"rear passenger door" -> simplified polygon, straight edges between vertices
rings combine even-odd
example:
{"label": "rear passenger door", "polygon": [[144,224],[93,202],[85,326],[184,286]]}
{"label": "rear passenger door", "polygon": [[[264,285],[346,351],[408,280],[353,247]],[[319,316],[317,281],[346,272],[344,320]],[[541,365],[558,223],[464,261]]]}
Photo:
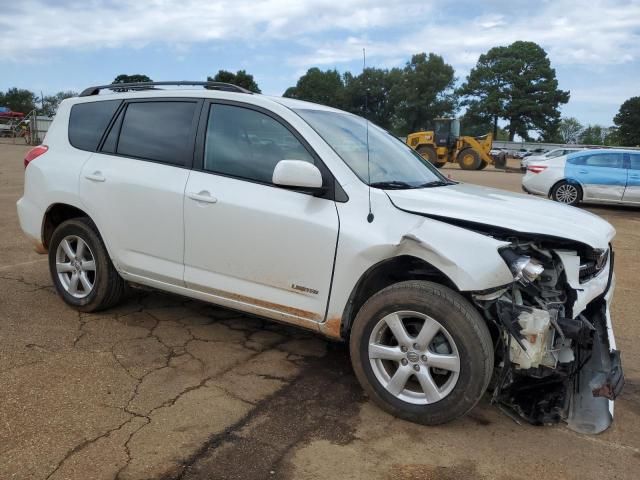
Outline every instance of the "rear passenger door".
{"label": "rear passenger door", "polygon": [[83,167],[80,178],[80,192],[88,210],[96,222],[118,269],[129,274],[177,285],[183,285],[183,254],[184,250],[183,205],[184,190],[189,176],[193,155],[197,121],[203,101],[195,99],[128,100],[121,107],[101,145]]}
{"label": "rear passenger door", "polygon": [[627,183],[623,198],[624,203],[640,203],[640,153],[629,153],[625,155],[625,162],[628,162],[627,179]]}
{"label": "rear passenger door", "polygon": [[593,200],[613,202],[621,201],[625,190],[627,179],[627,172],[623,164],[623,157],[621,153],[613,152],[596,152],[569,157],[566,162],[565,173],[568,179],[578,182],[584,190],[583,200]]}

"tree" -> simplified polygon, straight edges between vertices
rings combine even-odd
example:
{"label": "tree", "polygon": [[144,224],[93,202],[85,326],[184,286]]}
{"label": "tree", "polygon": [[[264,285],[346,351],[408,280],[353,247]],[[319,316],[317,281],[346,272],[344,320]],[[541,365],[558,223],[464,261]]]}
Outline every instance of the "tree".
{"label": "tree", "polygon": [[640,96],[636,96],[625,101],[620,107],[619,111],[614,118],[614,122],[617,128],[616,136],[622,146],[640,146]]}
{"label": "tree", "polygon": [[0,106],[5,106],[16,112],[20,112],[26,114],[36,108],[36,102],[38,99],[34,93],[26,89],[21,89],[14,87],[9,89],[4,93],[0,92]]}
{"label": "tree", "polygon": [[576,118],[572,117],[562,118],[559,124],[558,129],[558,134],[562,142],[563,143],[568,144],[577,143],[582,132],[584,128],[580,122]]}
{"label": "tree", "polygon": [[392,129],[396,104],[392,101],[391,94],[392,88],[402,80],[402,70],[395,68],[391,70],[372,68],[368,68],[357,76],[353,76],[349,71],[343,75],[344,89],[343,108],[348,111],[364,117],[376,124],[388,130]]}
{"label": "tree", "polygon": [[140,74],[126,75],[128,74],[119,74],[114,80],[111,84],[124,83],[129,83],[148,82],[152,82],[152,79],[146,75]]}
{"label": "tree", "polygon": [[587,125],[581,133],[579,139],[579,143],[586,145],[603,145],[604,139],[603,128],[599,125]]}
{"label": "tree", "polygon": [[[114,80],[111,84],[137,83],[142,82],[152,82],[152,79],[146,75],[140,74],[126,75],[128,74],[119,74]],[[114,88],[113,91],[118,92],[125,92],[130,90],[125,88]]]}
{"label": "tree", "polygon": [[261,91],[254,79],[253,75],[249,74],[244,70],[240,70],[235,73],[224,70],[219,70],[217,74],[213,77],[208,76],[206,81],[211,81],[229,83],[239,86],[255,93],[261,93]]}
{"label": "tree", "polygon": [[42,114],[48,116],[53,116],[55,115],[60,104],[64,99],[74,97],[78,95],[78,93],[73,91],[61,91],[53,95],[49,96],[45,96],[42,100]]}
{"label": "tree", "polygon": [[472,69],[465,82],[457,92],[465,98],[462,103],[475,111],[482,111],[493,120],[494,132],[497,128],[498,119],[505,119],[508,123],[509,140],[513,140],[516,134],[525,139],[529,139],[529,131],[534,130],[547,135],[554,130],[560,117],[559,106],[568,102],[570,93],[559,89],[556,75],[544,50],[534,42],[517,41],[506,47],[495,47],[480,56],[476,66]]}
{"label": "tree", "polygon": [[460,119],[461,127],[461,135],[477,137],[485,135],[490,132],[494,132],[494,140],[508,140],[508,132],[502,128],[498,127],[494,130],[493,120],[489,116],[484,115],[480,112],[476,112],[468,109]]}
{"label": "tree", "polygon": [[343,79],[336,69],[332,70],[322,71],[315,67],[309,69],[304,75],[299,78],[295,86],[287,89],[283,95],[285,97],[299,99],[334,107],[343,108],[344,106],[345,87]]}
{"label": "tree", "polygon": [[427,128],[434,118],[446,115],[452,115],[457,109],[456,97],[454,91],[455,76],[453,67],[444,62],[441,56],[431,53],[427,56],[424,52],[412,56],[411,60],[403,67],[401,79],[391,88],[390,97],[391,103],[395,105],[394,118],[394,130],[399,134],[405,134]]}

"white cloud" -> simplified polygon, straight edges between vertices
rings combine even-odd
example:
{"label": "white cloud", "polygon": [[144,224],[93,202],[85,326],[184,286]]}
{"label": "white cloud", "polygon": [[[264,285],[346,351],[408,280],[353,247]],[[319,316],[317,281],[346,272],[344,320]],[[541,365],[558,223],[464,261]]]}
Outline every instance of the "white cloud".
{"label": "white cloud", "polygon": [[407,23],[407,10],[420,17],[430,8],[424,1],[379,0],[375,1],[359,0],[312,0],[302,1],[280,0],[253,1],[241,0],[224,0],[212,2],[200,0],[154,0],[142,1],[110,0],[48,2],[44,0],[23,0],[14,4],[0,16],[0,59],[18,60],[22,57],[50,49],[89,49],[109,47],[139,47],[156,42],[184,44],[220,40],[242,40],[249,43],[264,40],[293,39],[333,30],[357,32]]}
{"label": "white cloud", "polygon": [[[367,50],[375,51],[381,58],[402,55],[406,56],[421,51],[435,52],[444,56],[445,60],[457,67],[467,68],[475,64],[480,54],[497,45],[507,45],[517,40],[528,40],[537,42],[545,48],[554,64],[611,65],[638,61],[640,56],[640,0],[597,0],[582,4],[573,0],[557,0],[543,3],[531,2],[529,8],[519,6],[508,13],[496,14],[485,14],[468,18],[454,16],[447,22],[443,22],[441,16],[433,19],[426,18],[422,26],[389,41],[367,42]],[[341,41],[330,41],[319,45],[313,54],[306,56],[308,64],[332,64],[338,61],[347,61],[357,58],[357,53],[352,44]],[[298,65],[304,61],[302,57],[292,59]]]}
{"label": "white cloud", "polygon": [[186,51],[191,44],[204,42],[239,41],[259,49],[265,41],[286,40],[306,52],[289,58],[289,63],[298,67],[346,63],[361,58],[362,47],[366,45],[368,54],[380,64],[421,51],[431,51],[443,55],[447,61],[460,68],[469,68],[481,53],[496,45],[505,45],[519,39],[537,41],[548,51],[554,64],[608,65],[638,61],[640,54],[640,0],[596,0],[588,2],[561,0],[542,2],[493,1],[465,8],[440,0],[427,1],[413,0],[301,0],[220,0],[211,2],[200,0],[72,0],[53,2],[45,0],[23,0],[7,6],[0,17],[0,59],[21,62],[46,55],[50,49],[72,50],[123,47],[138,48],[151,44],[166,44],[173,50]]}
{"label": "white cloud", "polygon": [[[536,41],[549,53],[552,63],[563,74],[561,88],[571,90],[571,108],[576,105],[610,111],[625,98],[640,93],[637,88],[640,71],[640,0],[551,0],[540,2],[525,0],[461,0],[454,2],[443,0],[70,0],[21,0],[5,3],[0,14],[0,66],[15,74],[16,67],[35,64],[52,69],[67,52],[116,48],[136,49],[151,46],[154,52],[166,52],[175,60],[187,60],[194,45],[203,44],[211,51],[225,49],[232,43],[248,51],[233,66],[247,69],[260,76],[253,66],[266,58],[283,66],[283,77],[276,80],[270,77],[273,93],[283,90],[311,66],[351,68],[362,60],[362,48],[366,47],[368,64],[380,67],[400,66],[416,52],[436,52],[455,67],[458,78],[463,79],[476,62],[480,54],[497,45],[507,45],[517,40]],[[621,64],[627,76],[613,73]],[[138,58],[144,62],[144,50]],[[42,77],[36,82],[49,82]]]}

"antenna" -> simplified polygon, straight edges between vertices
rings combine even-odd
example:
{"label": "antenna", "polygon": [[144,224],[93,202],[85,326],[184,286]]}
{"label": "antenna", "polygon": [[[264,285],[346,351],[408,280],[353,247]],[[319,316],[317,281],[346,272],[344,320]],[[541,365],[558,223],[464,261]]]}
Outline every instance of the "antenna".
{"label": "antenna", "polygon": [[366,51],[363,47],[363,80],[365,83],[365,97],[364,104],[365,110],[366,132],[367,163],[368,187],[368,209],[367,222],[372,223],[374,219],[371,203],[371,187],[370,164],[369,134],[368,107],[368,90],[369,88],[366,75]]}

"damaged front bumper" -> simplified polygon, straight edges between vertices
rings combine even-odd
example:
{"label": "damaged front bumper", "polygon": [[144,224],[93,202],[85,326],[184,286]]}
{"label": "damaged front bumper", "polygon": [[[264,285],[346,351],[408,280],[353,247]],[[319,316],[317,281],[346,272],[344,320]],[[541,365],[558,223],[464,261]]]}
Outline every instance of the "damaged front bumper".
{"label": "damaged front bumper", "polygon": [[624,376],[621,363],[620,353],[617,349],[611,321],[610,306],[615,286],[615,277],[612,273],[599,313],[604,319],[598,318],[595,322],[591,322],[596,328],[593,338],[593,346],[588,359],[573,381],[574,390],[570,396],[570,400],[567,423],[572,430],[582,433],[596,434],[605,430],[612,424],[614,408],[614,399],[621,393],[624,383]]}
{"label": "damaged front bumper", "polygon": [[[554,250],[547,260],[546,269],[537,284],[515,285],[491,296],[485,293],[474,295],[474,299],[498,328],[502,347],[495,377],[493,400],[510,414],[515,414],[533,424],[549,424],[564,421],[573,430],[581,433],[596,434],[606,430],[613,421],[614,399],[621,393],[624,383],[624,376],[612,326],[610,308],[615,286],[615,277],[613,273],[613,253],[598,274],[586,280],[580,278],[582,265],[579,255],[574,251]],[[565,284],[567,295],[563,298],[558,287]]]}

